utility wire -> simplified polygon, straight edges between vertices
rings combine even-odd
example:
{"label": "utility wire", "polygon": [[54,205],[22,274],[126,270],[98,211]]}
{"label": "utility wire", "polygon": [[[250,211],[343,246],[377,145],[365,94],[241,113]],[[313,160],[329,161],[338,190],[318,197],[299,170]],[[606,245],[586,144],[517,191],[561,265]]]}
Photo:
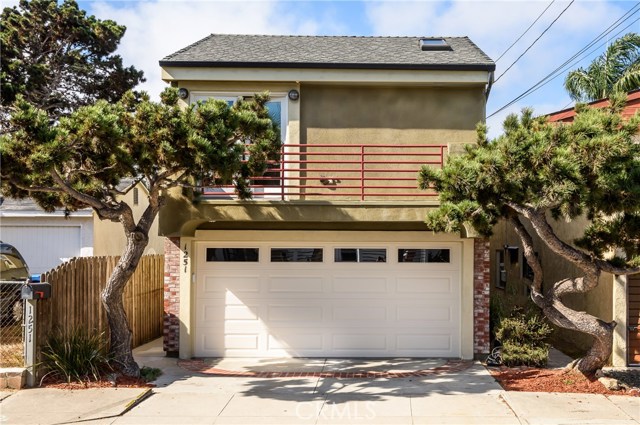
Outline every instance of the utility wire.
{"label": "utility wire", "polygon": [[[493,116],[512,105],[523,98],[536,91],[550,82],[556,79],[567,66],[571,66],[576,63],[575,59],[596,43],[609,34],[640,11],[640,10],[633,10],[640,8],[640,4],[637,4],[619,18],[593,40],[575,54],[561,65],[528,89],[500,108],[486,117],[489,118]],[[577,60],[578,63],[583,60],[604,45],[608,43],[606,41]],[[638,17],[628,25],[614,35],[615,37],[620,34],[640,20]]]}
{"label": "utility wire", "polygon": [[[531,94],[561,76],[566,67],[564,65],[568,63],[577,55],[573,57],[539,81],[530,88],[505,105],[488,116],[487,118],[491,117],[512,105],[518,101]],[[567,66],[571,66],[582,61],[594,52],[598,50],[608,43],[605,41],[576,61],[574,61]],[[630,27],[640,20],[640,18],[639,17],[613,36],[616,37]]]}
{"label": "utility wire", "polygon": [[498,76],[494,82],[494,84],[498,82],[523,56],[534,46],[537,42],[554,24],[566,11],[574,2],[576,0],[572,0],[569,4],[551,23],[527,48],[500,76]]}
{"label": "utility wire", "polygon": [[545,13],[555,2],[557,0],[552,0],[547,6],[538,16],[533,22],[515,41],[497,58],[495,62],[497,63],[514,45],[518,43],[522,38],[537,22]]}

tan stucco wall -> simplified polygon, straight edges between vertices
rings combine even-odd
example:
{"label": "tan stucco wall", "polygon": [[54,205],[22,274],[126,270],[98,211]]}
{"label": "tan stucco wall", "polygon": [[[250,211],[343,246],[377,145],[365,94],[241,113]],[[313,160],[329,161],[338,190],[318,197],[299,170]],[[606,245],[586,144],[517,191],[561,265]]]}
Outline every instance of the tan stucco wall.
{"label": "tan stucco wall", "polygon": [[485,100],[482,87],[469,88],[413,87],[336,86],[328,85],[303,85],[301,95],[302,143],[357,143],[442,144],[462,142],[471,143],[475,141],[475,125],[484,118]]}
{"label": "tan stucco wall", "polygon": [[[527,298],[527,284],[521,277],[522,247],[514,230],[508,223],[502,221],[494,227],[494,234],[491,238],[491,289],[492,295],[499,295],[508,294],[523,303]],[[565,297],[564,301],[567,306],[578,311],[585,311],[606,321],[614,320],[614,300],[613,290],[614,278],[611,274],[603,273],[600,278],[598,286],[587,294],[576,294]],[[534,235],[534,246],[541,259],[544,275],[543,290],[561,279],[578,277],[583,275],[578,267],[551,251],[539,238],[535,237],[535,233],[530,229],[531,234]],[[588,349],[591,344],[591,337],[582,333],[559,328],[554,332],[553,342],[558,348],[577,353]],[[496,288],[496,250],[501,250],[505,244],[519,247],[519,256],[518,263],[511,265],[507,255],[505,263],[507,271],[507,289]],[[559,238],[569,243],[581,235],[588,222],[586,218],[578,218],[569,223],[562,220],[558,221],[548,218]]]}
{"label": "tan stucco wall", "polygon": [[[123,228],[121,224],[105,220],[101,220],[94,214],[94,222],[93,226],[94,232],[94,256],[117,256],[122,254],[126,243],[126,239]],[[159,235],[159,219],[157,216],[149,232],[149,243],[143,254],[160,254],[164,253],[164,238]],[[138,185],[139,202],[137,206],[133,204],[133,189],[122,198],[132,209],[136,222],[141,216],[148,204],[147,198],[148,193],[142,185]]]}
{"label": "tan stucco wall", "polygon": [[[385,144],[391,145],[408,144],[445,145],[448,152],[457,152],[463,144],[475,142],[475,125],[484,118],[485,105],[484,86],[479,84],[462,87],[420,87],[319,84],[258,82],[211,82],[195,80],[181,81],[179,85],[190,90],[190,100],[198,96],[235,93],[248,94],[267,90],[280,97],[291,89],[300,90],[300,100],[288,101],[286,137],[289,144]],[[251,203],[205,200],[195,204],[180,190],[173,190],[169,202],[160,215],[160,234],[170,236],[191,235],[194,229],[206,222],[283,222],[295,223],[300,221],[353,223],[361,222],[402,223],[422,226],[426,211],[437,205],[437,197],[421,198],[414,201],[405,201],[394,198],[373,198],[375,204],[345,197],[315,199],[315,203],[274,202],[258,201]],[[417,181],[403,184],[413,187],[417,186]]]}

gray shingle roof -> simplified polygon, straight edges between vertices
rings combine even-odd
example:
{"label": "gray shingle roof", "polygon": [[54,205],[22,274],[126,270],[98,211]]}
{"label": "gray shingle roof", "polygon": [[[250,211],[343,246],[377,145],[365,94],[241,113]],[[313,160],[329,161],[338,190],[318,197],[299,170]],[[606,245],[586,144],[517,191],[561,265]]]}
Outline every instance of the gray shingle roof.
{"label": "gray shingle roof", "polygon": [[479,70],[493,71],[496,64],[467,37],[443,37],[453,50],[422,51],[419,46],[420,39],[431,37],[362,37],[340,36],[281,36],[259,35],[229,35],[213,34],[160,60],[160,66],[229,67],[311,68],[376,69],[436,69]]}

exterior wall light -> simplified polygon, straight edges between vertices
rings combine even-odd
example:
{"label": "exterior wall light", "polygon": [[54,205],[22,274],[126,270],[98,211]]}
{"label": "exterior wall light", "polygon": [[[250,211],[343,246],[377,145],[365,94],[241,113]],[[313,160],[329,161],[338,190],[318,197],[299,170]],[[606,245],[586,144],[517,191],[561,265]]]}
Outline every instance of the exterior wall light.
{"label": "exterior wall light", "polygon": [[182,100],[187,99],[188,95],[189,95],[189,91],[185,88],[180,88],[178,91],[178,95]]}
{"label": "exterior wall light", "polygon": [[297,101],[298,100],[300,95],[298,91],[294,89],[293,89],[288,92],[288,98],[293,101]]}

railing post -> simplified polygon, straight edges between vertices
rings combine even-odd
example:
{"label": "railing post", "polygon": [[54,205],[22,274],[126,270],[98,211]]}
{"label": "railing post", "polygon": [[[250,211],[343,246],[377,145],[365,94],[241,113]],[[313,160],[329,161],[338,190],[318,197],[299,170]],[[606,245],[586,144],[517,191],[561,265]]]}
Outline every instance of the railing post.
{"label": "railing post", "polygon": [[361,200],[364,201],[365,199],[365,146],[361,144]]}
{"label": "railing post", "polygon": [[281,147],[280,167],[281,187],[281,200],[284,201],[285,199],[285,144],[283,143]]}

